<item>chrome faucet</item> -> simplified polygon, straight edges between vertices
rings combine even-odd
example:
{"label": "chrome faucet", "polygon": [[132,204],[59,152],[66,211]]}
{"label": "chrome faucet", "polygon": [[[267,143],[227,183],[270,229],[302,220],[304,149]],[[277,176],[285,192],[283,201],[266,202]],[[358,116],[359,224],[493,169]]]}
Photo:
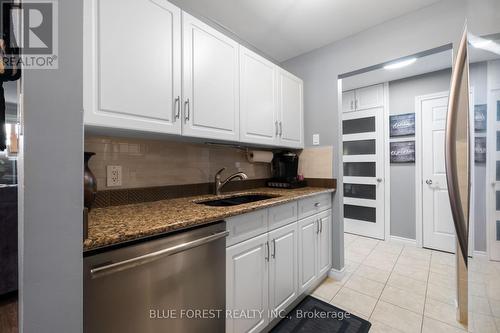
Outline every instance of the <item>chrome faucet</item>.
{"label": "chrome faucet", "polygon": [[220,195],[220,193],[223,187],[229,182],[235,179],[243,180],[248,178],[248,176],[243,172],[238,172],[233,174],[223,181],[221,181],[221,174],[225,169],[226,168],[222,168],[216,173],[215,178],[215,184],[214,189],[215,195]]}

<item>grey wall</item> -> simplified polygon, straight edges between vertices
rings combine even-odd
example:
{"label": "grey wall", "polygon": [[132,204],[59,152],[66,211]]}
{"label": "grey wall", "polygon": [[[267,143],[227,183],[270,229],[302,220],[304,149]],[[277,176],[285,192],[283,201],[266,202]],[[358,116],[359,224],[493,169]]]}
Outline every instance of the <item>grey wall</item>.
{"label": "grey wall", "polygon": [[82,189],[83,169],[82,164],[83,144],[82,89],[82,36],[83,0],[65,0],[59,2],[59,70],[27,70],[23,72],[24,90],[24,157],[21,162],[22,183],[20,195],[20,224],[19,228],[20,258],[20,333],[82,332],[82,216],[83,202]]}
{"label": "grey wall", "polygon": [[[412,239],[416,239],[416,213],[415,195],[416,191],[415,186],[415,164],[390,164],[390,207],[390,235]],[[415,113],[415,97],[449,90],[451,75],[451,70],[443,70],[400,80],[389,82],[389,106],[390,114],[394,114]]]}
{"label": "grey wall", "polygon": [[[436,4],[389,21],[360,33],[284,62],[282,66],[304,79],[305,142],[307,146],[312,145],[312,133],[320,133],[322,145],[333,145],[338,148],[334,156],[334,177],[338,178],[338,187],[342,188],[342,171],[339,165],[341,148],[339,137],[338,102],[338,75],[437,47],[453,42],[458,42],[466,17],[470,29],[479,35],[500,32],[500,0],[445,0]],[[339,190],[334,199],[334,221],[341,224],[342,218],[341,204],[343,197]],[[334,241],[341,242],[340,235],[335,235]]]}

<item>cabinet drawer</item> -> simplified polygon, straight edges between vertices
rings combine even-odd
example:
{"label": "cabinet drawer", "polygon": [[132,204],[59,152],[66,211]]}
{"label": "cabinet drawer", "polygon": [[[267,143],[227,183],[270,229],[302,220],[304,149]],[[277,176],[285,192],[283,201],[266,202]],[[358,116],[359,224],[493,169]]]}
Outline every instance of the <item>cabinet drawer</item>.
{"label": "cabinet drawer", "polygon": [[298,205],[297,201],[293,202],[274,207],[269,208],[269,230],[273,230],[286,225],[293,222],[297,221],[298,217],[297,209]]}
{"label": "cabinet drawer", "polygon": [[233,217],[226,219],[227,227],[229,234],[226,240],[226,247],[230,246],[248,239],[261,234],[266,233],[268,229],[268,209],[263,209],[257,211]]}
{"label": "cabinet drawer", "polygon": [[327,194],[322,194],[308,198],[303,199],[299,200],[298,207],[299,215],[299,219],[301,219],[312,215],[325,210],[331,208],[331,193],[325,193]]}

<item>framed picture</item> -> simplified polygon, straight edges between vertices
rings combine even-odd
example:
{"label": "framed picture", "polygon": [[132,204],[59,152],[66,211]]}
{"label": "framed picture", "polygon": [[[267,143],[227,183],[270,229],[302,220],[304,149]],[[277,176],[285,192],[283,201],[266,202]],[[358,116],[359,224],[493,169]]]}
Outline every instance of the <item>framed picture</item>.
{"label": "framed picture", "polygon": [[486,161],[486,137],[475,137],[474,148],[474,153],[475,163],[485,163]]}
{"label": "framed picture", "polygon": [[475,105],[474,108],[474,128],[476,132],[482,132],[486,131],[487,111],[487,106],[486,104],[483,104],[479,105]]}
{"label": "framed picture", "polygon": [[390,116],[390,137],[411,136],[415,134],[415,113],[409,113],[407,114],[403,114]]}
{"label": "framed picture", "polygon": [[390,142],[390,163],[415,163],[415,141],[402,141],[400,142]]}

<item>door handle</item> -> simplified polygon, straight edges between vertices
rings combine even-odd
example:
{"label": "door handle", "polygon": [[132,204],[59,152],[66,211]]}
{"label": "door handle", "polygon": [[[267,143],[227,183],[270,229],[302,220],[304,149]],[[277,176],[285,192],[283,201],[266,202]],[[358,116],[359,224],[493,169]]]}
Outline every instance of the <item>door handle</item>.
{"label": "door handle", "polygon": [[230,231],[224,231],[201,238],[164,249],[137,257],[114,263],[102,266],[92,268],[90,272],[92,279],[118,272],[145,264],[159,259],[163,257],[172,255],[197,247],[227,236]]}
{"label": "door handle", "polygon": [[175,112],[174,117],[174,122],[175,120],[175,119],[179,119],[180,115],[180,96],[178,96],[175,98],[174,105]]}
{"label": "door handle", "polygon": [[433,183],[434,182],[430,179],[428,179],[424,182],[428,185],[432,185]]}
{"label": "door handle", "polygon": [[[459,188],[459,179],[457,163],[457,139],[459,120],[460,108],[466,108],[465,111],[468,115],[469,92],[468,91],[468,74],[467,63],[468,59],[467,52],[467,29],[465,29],[461,39],[452,73],[445,134],[445,155],[446,175],[451,208],[457,239],[466,268],[468,264],[468,222],[461,199],[461,194]],[[462,192],[462,197],[469,197],[470,189],[470,171],[467,169],[468,179],[467,194]],[[470,127],[467,120],[467,127]],[[469,150],[468,144],[466,149]]]}
{"label": "door handle", "polygon": [[275,259],[276,257],[276,240],[274,239],[272,240],[273,246],[272,258]]}
{"label": "door handle", "polygon": [[185,122],[188,122],[190,118],[190,102],[189,97],[184,103],[185,120]]}
{"label": "door handle", "polygon": [[382,178],[378,178],[375,180],[379,183],[380,183],[384,180]]}

